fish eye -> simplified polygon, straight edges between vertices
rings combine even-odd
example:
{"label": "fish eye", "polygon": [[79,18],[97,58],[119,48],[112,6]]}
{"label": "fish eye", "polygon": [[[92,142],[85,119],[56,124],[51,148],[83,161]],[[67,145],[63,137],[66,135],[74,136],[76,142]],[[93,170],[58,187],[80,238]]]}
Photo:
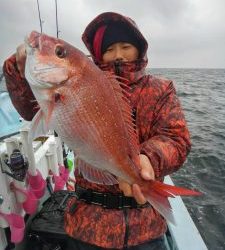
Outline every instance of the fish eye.
{"label": "fish eye", "polygon": [[62,58],[64,58],[66,55],[66,49],[61,45],[57,45],[55,49],[55,53],[57,57]]}

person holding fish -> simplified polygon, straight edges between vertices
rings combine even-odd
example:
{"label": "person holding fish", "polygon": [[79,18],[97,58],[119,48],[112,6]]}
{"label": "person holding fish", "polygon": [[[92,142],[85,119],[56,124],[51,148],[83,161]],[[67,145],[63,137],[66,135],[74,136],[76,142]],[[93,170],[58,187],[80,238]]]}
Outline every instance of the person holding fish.
{"label": "person holding fish", "polygon": [[[23,45],[18,47],[16,54],[7,59],[4,65],[4,72],[7,85],[13,104],[24,119],[32,120],[31,137],[33,138],[44,131],[41,125],[44,120],[48,128],[54,129],[70,148],[74,150],[77,157],[77,167],[75,171],[76,183],[75,189],[77,197],[70,200],[65,215],[65,230],[68,234],[68,249],[136,249],[140,250],[149,249],[166,249],[163,237],[167,229],[166,219],[174,223],[171,208],[167,198],[177,195],[197,195],[198,193],[194,191],[167,185],[163,183],[164,176],[172,173],[181,167],[191,149],[190,137],[184,115],[172,81],[155,77],[146,73],[148,43],[133,20],[120,14],[112,12],[101,13],[89,23],[82,36],[83,41],[92,56],[93,62],[77,49],[61,40],[49,37],[33,31]],[[36,99],[39,105],[39,112],[32,100]]]}

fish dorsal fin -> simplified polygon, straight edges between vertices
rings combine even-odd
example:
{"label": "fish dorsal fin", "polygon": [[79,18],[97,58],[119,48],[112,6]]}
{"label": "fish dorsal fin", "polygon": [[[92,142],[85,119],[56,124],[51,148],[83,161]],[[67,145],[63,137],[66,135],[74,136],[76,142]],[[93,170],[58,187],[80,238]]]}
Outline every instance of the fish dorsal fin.
{"label": "fish dorsal fin", "polygon": [[118,184],[118,182],[116,178],[110,173],[107,171],[103,171],[99,169],[97,169],[91,166],[83,161],[78,159],[77,161],[79,173],[81,173],[84,178],[89,181],[98,184],[109,185],[113,185]]}
{"label": "fish dorsal fin", "polygon": [[[130,148],[131,150],[130,155],[131,159],[135,161],[135,165],[138,165],[135,159],[140,152],[136,127],[135,120],[132,113],[132,108],[130,100],[130,90],[131,88],[125,83],[129,81],[128,80],[124,78],[116,76],[111,73],[105,72],[108,78],[111,82],[111,85],[116,94],[116,96],[118,99],[118,103],[121,103],[122,111],[125,124],[127,132],[127,138],[130,144]],[[117,80],[121,80],[121,82],[119,81]]]}

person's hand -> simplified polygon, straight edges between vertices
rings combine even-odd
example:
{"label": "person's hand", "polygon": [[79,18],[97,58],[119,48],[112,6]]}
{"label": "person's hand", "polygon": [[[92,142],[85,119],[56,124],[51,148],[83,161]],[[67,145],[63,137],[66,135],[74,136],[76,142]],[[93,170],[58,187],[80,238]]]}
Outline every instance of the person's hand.
{"label": "person's hand", "polygon": [[[133,196],[139,205],[140,204],[145,204],[146,202],[146,200],[144,196],[141,191],[140,187],[136,184],[133,184],[132,186],[123,180],[122,179],[118,179],[119,183],[119,187],[123,192],[125,196]],[[140,155],[141,175],[143,179],[148,180],[154,180],[155,178],[155,176],[153,168],[150,162],[150,161],[146,155],[140,154]]]}
{"label": "person's hand", "polygon": [[20,75],[20,76],[24,78],[25,76],[25,71],[26,55],[25,44],[21,44],[21,45],[17,47],[16,56],[17,67],[19,71]]}

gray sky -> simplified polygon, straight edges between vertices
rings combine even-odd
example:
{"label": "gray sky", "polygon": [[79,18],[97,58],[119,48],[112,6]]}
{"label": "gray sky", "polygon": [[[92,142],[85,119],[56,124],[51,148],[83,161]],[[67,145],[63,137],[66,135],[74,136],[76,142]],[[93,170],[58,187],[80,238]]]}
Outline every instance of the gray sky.
{"label": "gray sky", "polygon": [[[198,67],[205,68],[225,68],[225,0],[110,0],[58,0],[58,14],[60,34],[60,38],[72,44],[87,53],[87,51],[81,41],[81,35],[86,26],[94,17],[103,12],[108,11],[114,11],[129,16],[134,19],[145,36],[149,43],[148,57],[149,59],[149,67],[163,67],[194,68]],[[0,0],[0,65],[2,65],[5,59],[14,52],[17,46],[23,42],[25,36],[33,30],[40,31],[37,6],[37,0]],[[39,0],[41,12],[41,17],[43,21],[43,32],[56,37],[55,12],[55,0]]]}

